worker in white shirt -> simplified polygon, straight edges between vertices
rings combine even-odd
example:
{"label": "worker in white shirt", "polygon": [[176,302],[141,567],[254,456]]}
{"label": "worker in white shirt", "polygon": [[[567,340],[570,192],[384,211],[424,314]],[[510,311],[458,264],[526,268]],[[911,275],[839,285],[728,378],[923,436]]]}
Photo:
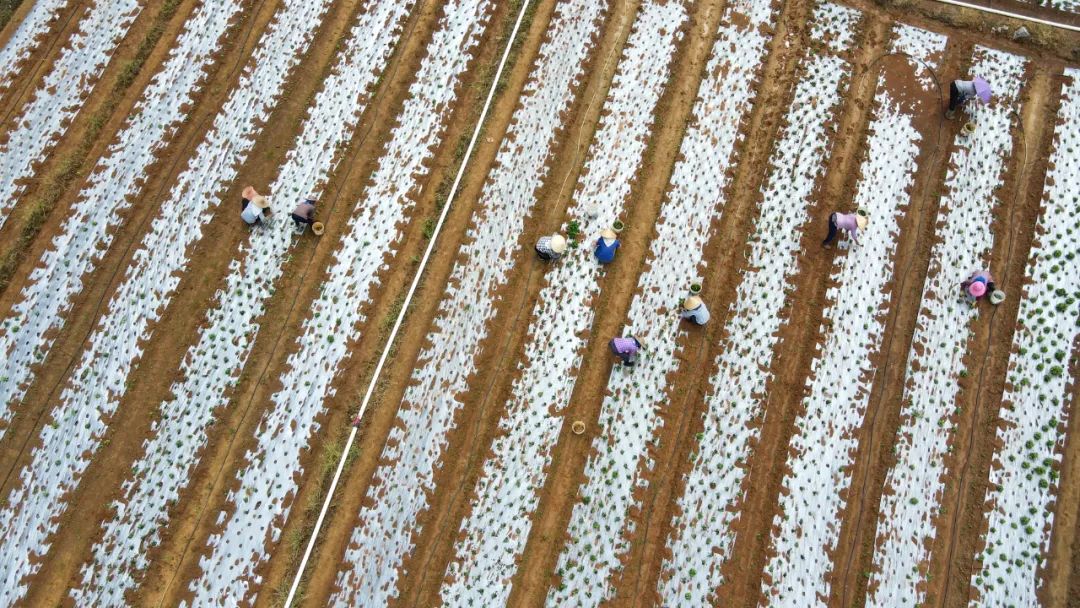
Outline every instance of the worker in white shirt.
{"label": "worker in white shirt", "polygon": [[262,223],[264,218],[268,219],[270,215],[269,202],[265,197],[257,193],[251,185],[244,188],[242,196],[241,218],[250,228]]}
{"label": "worker in white shirt", "polygon": [[536,244],[535,249],[541,260],[549,261],[558,259],[565,253],[566,249],[567,243],[564,237],[558,234],[541,237]]}

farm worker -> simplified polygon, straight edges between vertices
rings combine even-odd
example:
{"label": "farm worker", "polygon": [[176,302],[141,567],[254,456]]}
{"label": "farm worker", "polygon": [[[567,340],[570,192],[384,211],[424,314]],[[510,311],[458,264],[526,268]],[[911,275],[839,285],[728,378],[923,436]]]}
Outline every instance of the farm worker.
{"label": "farm worker", "polygon": [[559,259],[565,252],[567,243],[564,237],[558,234],[541,237],[536,244],[535,249],[540,259],[545,261]]}
{"label": "farm worker", "polygon": [[950,86],[950,96],[948,109],[946,113],[946,118],[951,119],[955,117],[956,109],[964,105],[970,100],[974,98],[979,100],[984,104],[989,104],[991,97],[991,88],[988,82],[980,77],[975,77],[972,81],[954,80]]}
{"label": "farm worker", "polygon": [[842,229],[848,233],[855,244],[858,245],[858,230],[865,229],[868,223],[868,217],[866,213],[861,210],[853,214],[833,213],[829,216],[829,225],[828,234],[822,245],[828,248],[837,235],[838,230]]}
{"label": "farm worker", "polygon": [[682,310],[680,314],[682,319],[690,321],[696,325],[701,326],[706,324],[710,318],[709,312],[702,299],[697,296],[692,296],[687,298],[683,301]]}
{"label": "farm worker", "polygon": [[257,193],[252,186],[248,186],[243,189],[241,219],[249,226],[254,226],[262,222],[263,218],[270,216],[269,202],[265,197]]}
{"label": "farm worker", "polygon": [[613,353],[617,355],[626,366],[632,366],[636,364],[639,350],[641,349],[641,343],[633,336],[621,337],[614,338],[609,342],[609,346]]}
{"label": "farm worker", "polygon": [[961,290],[968,303],[974,304],[981,298],[995,291],[996,287],[993,279],[989,272],[984,270],[980,270],[971,274],[967,280],[961,282]]}
{"label": "farm worker", "polygon": [[598,261],[602,264],[606,264],[612,262],[615,256],[616,250],[620,247],[620,243],[614,230],[609,228],[602,230],[596,242],[594,253]]}
{"label": "farm worker", "polygon": [[302,226],[312,224],[314,220],[316,198],[312,195],[308,195],[295,207],[291,214],[291,218],[298,229]]}

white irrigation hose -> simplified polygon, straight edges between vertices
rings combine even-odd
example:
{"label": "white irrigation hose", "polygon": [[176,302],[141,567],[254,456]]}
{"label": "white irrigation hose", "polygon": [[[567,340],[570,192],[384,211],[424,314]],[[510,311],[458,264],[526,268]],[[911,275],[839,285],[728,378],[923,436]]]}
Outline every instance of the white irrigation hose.
{"label": "white irrigation hose", "polygon": [[[429,259],[461,181],[488,113],[511,50],[531,0],[524,0],[494,76],[481,113],[450,191],[416,272],[362,400],[356,419],[363,418],[382,370]],[[288,595],[283,605],[287,608],[292,604],[300,582],[309,560],[340,478],[349,452],[358,432],[358,427],[353,426],[339,461],[302,559],[297,569]]]}
{"label": "white irrigation hose", "polygon": [[972,9],[1008,17],[1020,20],[1024,20],[1049,26],[1076,32],[1080,32],[1080,26],[1071,25],[1047,20],[1036,17],[1018,14],[998,9],[960,1],[958,0],[934,0],[938,2]]}

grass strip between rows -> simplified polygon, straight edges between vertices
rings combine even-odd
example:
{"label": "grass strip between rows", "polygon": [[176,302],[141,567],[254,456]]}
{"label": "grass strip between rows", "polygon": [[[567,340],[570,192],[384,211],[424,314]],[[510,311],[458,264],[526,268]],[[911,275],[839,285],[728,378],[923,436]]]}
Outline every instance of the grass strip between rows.
{"label": "grass strip between rows", "polygon": [[[163,35],[167,24],[176,13],[182,0],[166,0],[134,56],[123,64],[115,82],[107,97],[88,119],[87,127],[77,147],[60,160],[45,180],[43,186],[26,204],[25,221],[17,236],[11,249],[5,253],[0,261],[0,293],[6,289],[33,242],[61,197],[80,175],[91,151],[107,122],[119,105],[122,99],[145,65],[151,53]],[[0,0],[0,28],[4,23],[22,0]]]}

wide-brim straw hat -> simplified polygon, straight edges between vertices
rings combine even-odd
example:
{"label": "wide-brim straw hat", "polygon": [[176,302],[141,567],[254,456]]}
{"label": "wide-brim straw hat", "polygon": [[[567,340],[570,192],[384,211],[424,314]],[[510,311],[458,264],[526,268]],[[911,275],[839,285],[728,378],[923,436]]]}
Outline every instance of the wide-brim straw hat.
{"label": "wide-brim straw hat", "polygon": [[600,233],[601,237],[608,239],[617,239],[617,233],[613,230],[609,228],[604,228]]}
{"label": "wide-brim straw hat", "polygon": [[264,209],[269,208],[270,204],[268,200],[265,196],[257,195],[251,199],[253,205],[260,209]]}
{"label": "wide-brim straw hat", "polygon": [[325,227],[322,222],[314,222],[312,225],[312,230],[314,234],[318,235],[322,235],[324,231]]}
{"label": "wide-brim straw hat", "polygon": [[702,304],[701,298],[697,296],[690,296],[684,300],[683,305],[684,310],[692,310],[698,307]]}
{"label": "wide-brim straw hat", "polygon": [[242,197],[250,201],[259,196],[258,192],[251,186],[247,186],[243,189],[242,193]]}
{"label": "wide-brim straw hat", "polygon": [[566,249],[567,243],[564,237],[560,235],[552,235],[550,242],[550,246],[551,250],[558,254],[564,253]]}

